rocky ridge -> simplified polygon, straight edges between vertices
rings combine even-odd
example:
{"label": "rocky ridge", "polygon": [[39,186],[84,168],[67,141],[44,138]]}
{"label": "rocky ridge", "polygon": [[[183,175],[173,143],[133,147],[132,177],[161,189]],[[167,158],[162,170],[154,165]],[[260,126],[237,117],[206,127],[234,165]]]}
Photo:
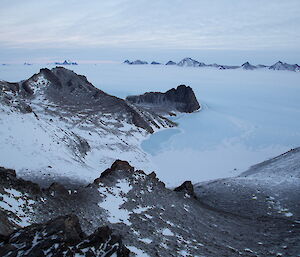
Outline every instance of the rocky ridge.
{"label": "rocky ridge", "polygon": [[183,112],[187,113],[191,113],[195,111],[200,109],[200,104],[199,104],[191,87],[183,85],[179,85],[176,89],[174,88],[169,90],[164,93],[158,92],[147,92],[142,95],[132,96],[127,96],[126,100],[136,105],[141,106],[144,108],[154,110],[159,113],[169,113],[173,111]]}
{"label": "rocky ridge", "polygon": [[[221,209],[216,206],[207,205],[200,196],[192,197],[189,193],[193,192],[192,183],[186,182],[174,191],[166,188],[163,182],[159,181],[154,173],[146,174],[142,171],[134,169],[127,161],[116,161],[110,168],[101,173],[100,177],[87,187],[79,186],[76,190],[65,188],[56,184],[46,189],[42,189],[30,182],[19,179],[11,170],[1,169],[0,173],[3,178],[0,182],[1,195],[0,208],[3,212],[1,218],[5,224],[11,225],[11,231],[1,231],[0,242],[0,252],[13,251],[23,253],[25,249],[32,251],[44,251],[47,244],[49,251],[89,252],[93,249],[104,251],[99,245],[99,240],[108,240],[108,236],[100,236],[107,231],[117,236],[107,246],[106,252],[116,246],[115,250],[123,249],[126,253],[125,247],[138,256],[251,256],[255,255],[270,256],[282,255],[287,256],[296,256],[299,252],[298,242],[299,238],[300,226],[293,217],[278,217],[274,216],[248,217]],[[54,230],[57,226],[66,228],[61,231]],[[73,224],[71,234],[68,229],[70,222]],[[241,205],[235,204],[236,212],[240,209]],[[14,200],[22,205],[11,204]],[[22,220],[29,224],[19,224]],[[25,242],[25,247],[17,242]],[[87,238],[84,234],[93,234]],[[24,235],[29,235],[27,242]],[[58,244],[56,251],[54,242]],[[68,238],[72,241],[70,245]]]}
{"label": "rocky ridge", "polygon": [[[36,74],[24,81],[13,83],[0,81],[0,135],[0,146],[6,146],[0,165],[14,168],[22,176],[41,183],[48,184],[56,177],[56,181],[67,180],[71,183],[70,179],[77,180],[90,181],[97,177],[97,168],[109,165],[117,158],[123,158],[133,162],[137,167],[147,165],[147,156],[140,148],[139,144],[142,138],[160,129],[176,126],[173,122],[162,116],[134,105],[124,100],[110,95],[93,86],[85,76],[79,75],[70,70],[60,67],[50,69],[42,69]],[[12,156],[19,156],[13,159]]]}

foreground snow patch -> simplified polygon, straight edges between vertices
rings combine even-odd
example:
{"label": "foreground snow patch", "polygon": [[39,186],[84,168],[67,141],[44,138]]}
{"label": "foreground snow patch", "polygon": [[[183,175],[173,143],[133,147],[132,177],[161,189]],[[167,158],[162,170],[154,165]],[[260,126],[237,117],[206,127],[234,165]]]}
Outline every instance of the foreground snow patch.
{"label": "foreground snow patch", "polygon": [[123,180],[119,180],[117,184],[113,187],[99,187],[98,191],[101,195],[105,197],[103,201],[99,203],[98,202],[98,206],[108,211],[108,218],[109,222],[114,223],[125,223],[125,224],[130,226],[132,224],[129,220],[130,216],[130,212],[122,207],[123,204],[127,202],[127,198],[125,196],[132,188],[132,187],[126,179],[121,179]]}
{"label": "foreground snow patch", "polygon": [[15,216],[8,218],[11,222],[20,226],[23,227],[30,225],[32,223],[30,218],[28,214],[24,212],[24,209],[27,209],[27,212],[33,212],[33,210],[31,206],[36,202],[30,199],[29,199],[27,195],[20,192],[14,189],[4,189],[5,193],[6,194],[0,194],[0,199],[2,199],[0,202],[0,209],[10,212],[15,215]]}

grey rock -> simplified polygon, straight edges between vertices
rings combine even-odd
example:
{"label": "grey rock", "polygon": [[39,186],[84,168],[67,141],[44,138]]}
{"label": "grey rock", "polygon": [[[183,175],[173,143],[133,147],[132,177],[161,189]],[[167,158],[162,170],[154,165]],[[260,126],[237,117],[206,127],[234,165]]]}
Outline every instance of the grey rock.
{"label": "grey rock", "polygon": [[183,85],[179,85],[176,89],[171,89],[164,93],[158,92],[148,92],[142,95],[132,96],[127,96],[126,100],[134,104],[157,111],[161,110],[161,112],[165,112],[176,111],[182,112],[191,113],[201,108],[191,87]]}
{"label": "grey rock", "polygon": [[74,215],[63,216],[58,217],[43,224],[34,224],[25,228],[16,231],[4,238],[0,239],[0,256],[74,256],[78,255],[83,256],[102,256],[107,257],[116,254],[116,256],[125,257],[129,256],[130,251],[123,245],[120,236],[113,234],[112,230],[107,226],[98,228],[94,233],[89,236],[86,236],[81,229],[78,218]]}
{"label": "grey rock", "polygon": [[196,197],[195,192],[194,194],[194,189],[193,185],[191,181],[186,181],[184,182],[179,186],[174,189],[174,191],[178,192],[182,192],[187,194],[191,196],[192,197]]}

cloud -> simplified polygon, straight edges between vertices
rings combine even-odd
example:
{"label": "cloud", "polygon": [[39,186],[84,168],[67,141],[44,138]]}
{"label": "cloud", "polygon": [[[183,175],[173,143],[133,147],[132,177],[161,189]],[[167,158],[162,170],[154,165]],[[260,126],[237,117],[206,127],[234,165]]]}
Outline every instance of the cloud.
{"label": "cloud", "polygon": [[0,26],[0,46],[5,47],[40,48],[105,47],[152,48],[217,49],[282,49],[286,48],[299,50],[300,40],[298,29],[300,21],[300,2],[296,0],[283,1],[279,0],[268,1],[254,0],[250,1],[232,0],[227,1],[219,0],[168,0],[164,1],[154,0],[150,1],[142,0],[119,0],[103,1],[91,0],[87,2],[71,0],[59,1],[60,0],[44,1],[31,0],[23,1],[18,0],[12,1],[2,0],[0,12],[1,17]]}

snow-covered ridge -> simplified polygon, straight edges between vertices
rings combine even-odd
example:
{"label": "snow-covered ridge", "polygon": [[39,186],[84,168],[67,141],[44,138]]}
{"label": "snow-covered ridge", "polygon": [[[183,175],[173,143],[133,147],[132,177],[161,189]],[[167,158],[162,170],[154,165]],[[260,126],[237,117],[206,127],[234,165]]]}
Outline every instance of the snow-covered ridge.
{"label": "snow-covered ridge", "polygon": [[131,160],[138,168],[147,164],[147,156],[140,148],[141,140],[158,129],[171,127],[176,125],[167,119],[131,104],[122,99],[109,95],[93,86],[86,78],[62,67],[58,67],[51,70],[43,69],[37,74],[28,79],[18,83],[0,82],[0,148],[1,160],[0,165],[16,169],[18,173],[30,178],[46,182],[50,176],[65,177],[66,180],[74,179],[89,182],[97,177],[97,171],[102,167],[109,165],[116,159],[121,158]]}
{"label": "snow-covered ridge", "polygon": [[[300,66],[297,64],[290,64],[284,63],[280,61],[270,66],[264,65],[263,64],[253,65],[248,62],[243,63],[241,66],[231,65],[222,65],[214,63],[215,64],[205,64],[204,62],[200,62],[196,60],[189,57],[186,57],[177,63],[173,61],[169,61],[164,65],[176,65],[182,67],[211,67],[216,68],[221,70],[228,69],[236,69],[240,68],[246,70],[253,70],[258,69],[267,68],[271,70],[285,70],[299,72],[300,70]],[[148,64],[148,62],[139,60],[133,61],[125,60],[123,63],[131,65],[134,64]],[[153,64],[161,64],[158,62],[154,61],[150,63]]]}

